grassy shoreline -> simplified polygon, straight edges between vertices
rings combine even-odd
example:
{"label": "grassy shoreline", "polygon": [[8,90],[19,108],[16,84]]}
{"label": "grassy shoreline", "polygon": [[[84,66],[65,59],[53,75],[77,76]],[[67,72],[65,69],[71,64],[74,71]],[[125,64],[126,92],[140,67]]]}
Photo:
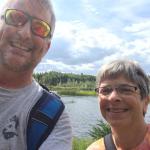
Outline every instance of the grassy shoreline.
{"label": "grassy shoreline", "polygon": [[79,90],[81,91],[76,91],[66,90],[68,91],[64,90],[65,91],[61,90],[62,91],[58,90],[57,92],[59,95],[63,95],[76,96],[96,96],[95,92],[93,91],[85,91]]}
{"label": "grassy shoreline", "polygon": [[85,88],[73,87],[67,87],[53,86],[54,87],[49,87],[50,90],[55,91],[60,95],[64,95],[75,96],[96,96],[96,91],[95,93],[94,89],[85,89],[87,88],[83,89]]}
{"label": "grassy shoreline", "polygon": [[95,140],[93,140],[90,138],[80,138],[74,137],[73,139],[73,143],[72,150],[86,150],[86,148]]}

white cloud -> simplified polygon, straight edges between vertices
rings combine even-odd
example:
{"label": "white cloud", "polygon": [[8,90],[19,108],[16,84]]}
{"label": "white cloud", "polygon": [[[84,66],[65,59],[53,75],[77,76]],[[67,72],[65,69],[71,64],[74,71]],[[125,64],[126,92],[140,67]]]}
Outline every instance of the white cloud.
{"label": "white cloud", "polygon": [[99,14],[99,12],[95,6],[93,5],[93,1],[87,0],[81,0],[83,7],[83,8],[85,11],[85,12],[89,14],[89,13],[97,15]]}
{"label": "white cloud", "polygon": [[117,1],[117,3],[113,2],[112,3],[111,11],[116,12],[116,13],[120,18],[121,19],[125,18],[130,20],[134,21],[136,20],[137,22],[139,18],[140,19],[142,14],[138,14],[136,13],[140,10],[141,11],[145,9],[145,6],[149,5],[149,0],[138,0],[136,1],[127,0],[123,1]]}
{"label": "white cloud", "polygon": [[143,37],[150,37],[150,20],[145,20],[147,21],[138,22],[140,23],[135,23],[130,26],[125,27],[124,30],[125,31],[130,33],[134,33],[132,34]]}
{"label": "white cloud", "polygon": [[92,72],[94,71],[93,68],[95,67],[94,64],[86,63],[88,64],[74,65],[69,65],[62,63],[64,62],[49,60],[44,60],[36,67],[35,72],[45,72],[45,70],[48,71],[55,71],[53,70],[60,72],[66,72],[70,73],[68,72],[77,73],[82,73],[84,69],[84,72],[86,72],[90,73],[92,70]]}
{"label": "white cloud", "polygon": [[77,54],[80,50],[80,53],[87,51],[87,50],[84,49],[91,48],[96,48],[96,47],[108,49],[115,48],[116,48],[124,41],[118,37],[105,28],[92,28],[86,27],[88,26],[84,24],[79,22],[61,22],[59,21],[56,26],[56,38],[62,38],[67,40],[71,42],[72,48],[73,51],[74,49]]}
{"label": "white cloud", "polygon": [[81,31],[78,32],[77,37],[75,43],[75,48],[78,49],[78,48],[80,49],[85,47],[92,48],[98,47],[102,48],[109,49],[113,47],[115,47],[121,43],[123,41],[120,38],[115,35],[111,33],[105,28],[89,28],[85,27],[85,29]]}

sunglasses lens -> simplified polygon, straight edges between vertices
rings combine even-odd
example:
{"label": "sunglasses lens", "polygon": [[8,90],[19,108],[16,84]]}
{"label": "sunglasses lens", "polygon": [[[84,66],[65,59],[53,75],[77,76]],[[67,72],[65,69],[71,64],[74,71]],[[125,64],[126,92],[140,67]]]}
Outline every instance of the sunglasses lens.
{"label": "sunglasses lens", "polygon": [[[18,10],[12,9],[7,9],[5,13],[5,20],[6,24],[16,26],[14,27],[22,26],[29,20],[29,16],[27,15],[23,12]],[[30,17],[31,19],[31,27],[32,31],[34,34],[43,38],[48,37],[50,34],[51,29],[48,23],[45,22],[39,19],[33,18],[35,17]]]}
{"label": "sunglasses lens", "polygon": [[16,26],[20,26],[24,25],[27,21],[28,19],[26,15],[22,12],[17,10],[12,9],[8,9],[7,11],[6,9],[5,18],[6,24]]}
{"label": "sunglasses lens", "polygon": [[51,30],[49,25],[45,22],[41,20],[35,19],[33,19],[32,22],[32,30],[34,33],[35,34],[41,37],[46,37],[50,34],[50,30]]}

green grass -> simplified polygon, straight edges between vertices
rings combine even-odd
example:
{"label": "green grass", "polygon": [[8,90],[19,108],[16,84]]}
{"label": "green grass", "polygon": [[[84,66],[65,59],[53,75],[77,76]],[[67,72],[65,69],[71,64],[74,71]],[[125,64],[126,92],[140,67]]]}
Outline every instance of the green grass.
{"label": "green grass", "polygon": [[60,95],[64,95],[77,96],[96,96],[96,92],[95,92],[93,88],[93,90],[91,89],[76,87],[64,87],[56,86],[54,87],[49,87],[49,89],[53,91],[58,91],[56,92]]}
{"label": "green grass", "polygon": [[92,139],[86,138],[74,138],[73,141],[73,146],[72,150],[86,150],[86,148],[94,141]]}
{"label": "green grass", "polygon": [[96,96],[96,95],[94,91],[88,91],[74,90],[59,90],[56,92],[60,95],[66,95],[79,96]]}

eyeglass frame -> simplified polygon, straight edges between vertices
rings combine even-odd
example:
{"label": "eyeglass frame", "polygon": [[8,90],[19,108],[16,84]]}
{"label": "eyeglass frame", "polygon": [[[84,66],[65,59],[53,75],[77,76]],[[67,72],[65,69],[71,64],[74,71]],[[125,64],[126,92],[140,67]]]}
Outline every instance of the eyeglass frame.
{"label": "eyeglass frame", "polygon": [[[99,95],[108,96],[109,96],[114,90],[118,93],[116,94],[125,95],[125,93],[131,95],[133,94],[131,93],[137,93],[135,92],[139,89],[138,86],[134,85],[124,84],[119,84],[117,85],[113,85],[115,86],[108,85],[100,87],[95,88],[95,93],[96,91]],[[124,93],[118,88],[120,87],[124,87],[122,86],[127,86],[135,89],[133,90],[135,91],[124,91]],[[109,92],[111,93],[106,94],[102,93],[101,94],[99,89],[102,88],[106,88],[104,87],[108,88],[107,87],[112,90]]]}
{"label": "eyeglass frame", "polygon": [[22,13],[28,18],[27,22],[25,22],[25,24],[19,26],[21,26],[25,25],[29,20],[30,22],[30,26],[33,19],[41,21],[45,23],[49,26],[50,29],[48,35],[45,37],[43,37],[39,35],[35,34],[35,33],[32,28],[32,27],[31,25],[31,30],[33,34],[42,38],[51,38],[51,26],[49,25],[50,24],[45,21],[36,17],[32,16],[25,12],[21,10],[15,9],[6,9],[4,14],[2,16],[1,14],[1,19],[4,19],[6,24],[9,25],[16,27],[18,27],[18,26],[10,24],[8,24],[8,22],[6,20],[6,12],[10,10],[14,10],[18,11]]}

